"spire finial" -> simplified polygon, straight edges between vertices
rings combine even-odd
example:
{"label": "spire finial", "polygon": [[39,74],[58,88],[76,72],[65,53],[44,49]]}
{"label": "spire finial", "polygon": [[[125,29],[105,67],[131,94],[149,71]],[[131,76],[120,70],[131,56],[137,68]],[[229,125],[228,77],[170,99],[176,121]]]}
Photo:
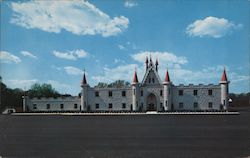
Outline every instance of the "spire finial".
{"label": "spire finial", "polygon": [[146,63],[146,71],[148,68],[148,54],[146,57],[145,65]]}
{"label": "spire finial", "polygon": [[85,72],[85,68],[84,67],[83,80],[82,78],[81,86],[88,84],[87,83]]}
{"label": "spire finial", "polygon": [[158,67],[159,63],[158,62],[158,58],[156,58],[156,64],[155,62],[156,71],[158,71]]}
{"label": "spire finial", "polygon": [[153,66],[152,57],[150,52],[150,66]]}

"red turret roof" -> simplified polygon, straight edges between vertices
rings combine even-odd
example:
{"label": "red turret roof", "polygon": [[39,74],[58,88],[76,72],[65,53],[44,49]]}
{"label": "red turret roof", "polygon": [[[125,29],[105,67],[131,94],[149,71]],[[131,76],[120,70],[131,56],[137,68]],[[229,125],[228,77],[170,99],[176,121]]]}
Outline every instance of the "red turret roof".
{"label": "red turret roof", "polygon": [[85,77],[85,73],[84,71],[82,82],[81,84],[83,85],[87,84],[86,75]]}
{"label": "red turret roof", "polygon": [[138,79],[136,69],[134,73],[133,83],[138,83]]}
{"label": "red turret roof", "polygon": [[226,70],[224,69],[221,79],[221,81],[227,81],[227,79]]}
{"label": "red turret roof", "polygon": [[170,82],[170,78],[169,75],[168,70],[166,71],[165,82]]}

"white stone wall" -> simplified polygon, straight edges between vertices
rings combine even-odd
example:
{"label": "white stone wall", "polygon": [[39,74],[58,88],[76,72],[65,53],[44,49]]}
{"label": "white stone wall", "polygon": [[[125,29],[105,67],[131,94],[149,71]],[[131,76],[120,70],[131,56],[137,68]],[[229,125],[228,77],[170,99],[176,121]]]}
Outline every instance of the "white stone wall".
{"label": "white stone wall", "polygon": [[[125,110],[129,111],[131,110],[132,98],[132,88],[128,87],[126,88],[89,88],[88,93],[88,105],[90,106],[90,110],[101,111],[120,110]],[[96,98],[95,93],[97,90],[99,93],[99,97],[97,97]],[[122,91],[125,91],[126,93],[126,97],[122,96]],[[109,91],[112,91],[112,97],[109,97]],[[123,109],[122,105],[124,102],[126,105],[125,109],[124,107]],[[112,109],[109,108],[109,104],[112,103]],[[96,104],[99,104],[99,108],[97,110],[96,108]]]}
{"label": "white stone wall", "polygon": [[[172,89],[173,105],[174,109],[172,110],[211,110],[208,105],[210,101],[211,103],[212,101],[212,109],[220,110],[220,96],[221,90],[220,85],[187,85],[189,86],[180,85],[178,86],[173,86]],[[199,104],[198,105],[197,109],[194,109],[194,102],[196,102]],[[194,90],[198,90],[198,92],[197,96],[194,96],[193,93]],[[183,96],[180,96],[179,94],[179,90],[183,90]],[[183,108],[179,108],[179,103],[182,102],[183,102]],[[208,90],[212,90],[212,95],[208,95]]]}
{"label": "white stone wall", "polygon": [[[26,106],[28,107],[29,111],[79,111],[80,109],[80,98],[76,97],[67,97],[63,98],[59,97],[61,98],[31,98],[27,100],[27,104]],[[50,104],[50,108],[48,110],[47,108],[47,104]],[[63,104],[63,109],[61,109],[61,104]],[[77,104],[77,108],[75,108],[75,104]],[[36,106],[36,109],[34,109],[34,106]]]}
{"label": "white stone wall", "polygon": [[[172,85],[170,89],[170,93],[171,101],[170,105],[173,109],[171,110],[210,110],[214,109],[219,110],[221,102],[221,89],[220,85],[190,85],[186,86],[182,85],[177,85],[179,86]],[[133,92],[132,87],[116,88],[94,88],[88,87],[87,94],[87,101],[88,105],[90,111],[114,111],[118,110],[131,111],[132,101],[132,96]],[[30,111],[79,111],[80,109],[81,99],[78,97],[67,97],[63,98],[35,98],[26,100],[27,106]],[[158,111],[162,111],[164,103],[164,92],[163,85],[158,84],[156,85],[148,85],[140,86],[139,88],[137,101],[138,101],[137,109],[143,108],[140,110],[147,111],[147,98],[152,92],[156,97],[157,102],[156,109]],[[194,109],[194,102],[198,102],[198,108]],[[197,96],[192,95],[194,90],[198,90]],[[179,90],[183,90],[183,96],[179,96]],[[208,95],[208,90],[212,90],[212,96]],[[180,102],[184,103],[183,104],[183,108],[178,107]],[[212,109],[208,107],[209,102],[212,102]],[[95,91],[99,91],[99,96],[95,96]],[[126,91],[126,96],[122,96],[122,91]],[[109,91],[112,91],[112,97],[109,97]],[[112,108],[108,108],[110,103],[112,103]],[[33,109],[34,104],[36,104],[37,109]],[[47,109],[47,104],[50,104],[50,109]],[[96,104],[99,104],[99,108],[96,110]],[[125,103],[126,107],[124,109],[122,103]],[[74,104],[77,104],[77,108],[74,107]],[[141,96],[141,91],[143,91],[143,96]],[[61,104],[63,104],[63,109],[61,109]],[[88,108],[87,108],[84,110],[85,112]],[[162,95],[160,94],[162,90]]]}

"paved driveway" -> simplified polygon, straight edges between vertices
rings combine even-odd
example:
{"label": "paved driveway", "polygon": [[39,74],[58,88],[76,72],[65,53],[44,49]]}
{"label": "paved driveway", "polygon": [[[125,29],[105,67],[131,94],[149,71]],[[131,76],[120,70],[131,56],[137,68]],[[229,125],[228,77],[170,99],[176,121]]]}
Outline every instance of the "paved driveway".
{"label": "paved driveway", "polygon": [[0,156],[17,157],[112,157],[122,158],[125,157],[137,157],[141,158],[152,157],[156,158],[163,157],[241,157],[250,156],[250,127],[249,129],[250,112],[243,112],[239,115],[155,115],[111,116],[12,116],[0,115]]}

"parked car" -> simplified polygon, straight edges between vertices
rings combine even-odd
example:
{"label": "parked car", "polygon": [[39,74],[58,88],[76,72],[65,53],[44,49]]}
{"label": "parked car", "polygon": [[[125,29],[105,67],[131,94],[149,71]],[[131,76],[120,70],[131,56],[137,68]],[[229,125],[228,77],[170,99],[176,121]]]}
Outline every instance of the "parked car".
{"label": "parked car", "polygon": [[4,114],[9,114],[17,112],[16,111],[16,110],[12,108],[8,108],[6,109],[1,113]]}

